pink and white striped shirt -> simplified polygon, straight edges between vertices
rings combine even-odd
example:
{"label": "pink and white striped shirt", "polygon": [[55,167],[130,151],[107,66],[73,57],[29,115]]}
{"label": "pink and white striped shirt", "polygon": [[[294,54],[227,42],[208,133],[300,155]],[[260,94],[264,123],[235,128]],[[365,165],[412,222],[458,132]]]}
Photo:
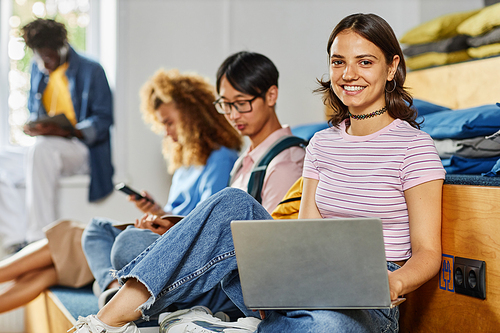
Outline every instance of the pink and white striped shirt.
{"label": "pink and white striped shirt", "polygon": [[346,133],[346,121],[342,122],[338,128],[329,128],[316,133],[307,147],[303,173],[303,177],[319,180],[315,198],[320,213],[325,218],[376,217],[382,219],[387,261],[399,261],[411,258],[411,249],[408,214],[404,191],[414,186],[436,179],[444,179],[445,172],[432,140],[428,134],[412,127],[405,121],[396,119],[389,125],[377,132],[366,136],[352,136]]}

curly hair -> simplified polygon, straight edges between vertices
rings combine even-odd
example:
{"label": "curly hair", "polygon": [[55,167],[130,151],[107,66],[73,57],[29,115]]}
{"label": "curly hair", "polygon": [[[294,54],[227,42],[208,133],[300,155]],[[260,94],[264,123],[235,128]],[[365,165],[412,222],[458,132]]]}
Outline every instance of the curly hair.
{"label": "curly hair", "polygon": [[47,48],[57,50],[64,46],[67,41],[67,31],[64,24],[55,21],[51,19],[42,19],[40,18],[27,24],[21,29],[22,35],[28,47],[32,49]]}
{"label": "curly hair", "polygon": [[[412,107],[413,103],[413,99],[404,86],[406,75],[406,67],[404,57],[401,48],[395,35],[389,24],[382,18],[374,14],[353,14],[346,17],[341,21],[337,25],[332,32],[327,43],[327,53],[329,58],[330,50],[336,36],[344,30],[350,30],[376,45],[384,54],[386,63],[390,64],[395,55],[399,55],[399,63],[393,80],[386,82],[385,102],[389,115],[394,118],[398,118],[408,122],[412,126],[416,128],[420,127],[416,120],[417,114],[416,110]],[[323,94],[323,100],[326,105],[330,106],[333,112],[329,117],[328,123],[332,126],[337,126],[345,119],[349,118],[348,113],[348,109],[336,95],[331,87],[331,81],[318,79],[320,86],[315,91]]]}
{"label": "curly hair", "polygon": [[160,68],[143,86],[140,91],[141,103],[141,111],[145,122],[150,124],[153,131],[160,134],[163,130],[163,125],[157,117],[156,110],[164,103],[173,102],[180,113],[178,129],[178,143],[166,136],[163,141],[163,153],[168,165],[168,170],[171,174],[181,166],[204,165],[212,151],[216,150],[223,146],[231,149],[240,150],[243,142],[241,136],[227,121],[223,115],[217,112],[213,103],[215,99],[214,87],[204,78],[194,73],[181,73],[176,69],[166,71]]}

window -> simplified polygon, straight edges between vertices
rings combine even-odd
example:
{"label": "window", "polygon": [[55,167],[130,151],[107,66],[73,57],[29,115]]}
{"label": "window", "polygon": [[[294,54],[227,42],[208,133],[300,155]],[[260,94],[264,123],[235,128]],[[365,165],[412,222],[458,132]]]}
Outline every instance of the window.
{"label": "window", "polygon": [[[20,30],[24,25],[37,18],[49,18],[64,23],[68,32],[68,39],[71,45],[78,51],[86,52],[87,44],[87,31],[90,21],[90,5],[89,0],[47,0],[43,1],[29,0],[5,0],[6,2],[10,1],[10,6],[2,6],[2,17],[8,17],[8,48],[8,65],[8,106],[0,105],[0,108],[4,107],[8,108],[8,115],[4,112],[0,112],[1,120],[8,119],[8,126],[1,128],[9,134],[2,134],[11,145],[28,146],[34,142],[34,138],[28,136],[23,133],[22,128],[28,117],[27,103],[29,88],[29,74],[32,51],[26,47],[23,39],[20,35]],[[11,13],[3,13],[7,10]]]}

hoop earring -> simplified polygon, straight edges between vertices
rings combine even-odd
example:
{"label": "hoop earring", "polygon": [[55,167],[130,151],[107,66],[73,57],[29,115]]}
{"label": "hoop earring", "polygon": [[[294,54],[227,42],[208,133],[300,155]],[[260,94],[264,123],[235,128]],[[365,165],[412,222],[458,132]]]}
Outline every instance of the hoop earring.
{"label": "hoop earring", "polygon": [[385,88],[385,91],[388,93],[392,93],[396,88],[397,84],[395,80],[393,80],[394,84],[394,85],[393,89],[389,91]]}

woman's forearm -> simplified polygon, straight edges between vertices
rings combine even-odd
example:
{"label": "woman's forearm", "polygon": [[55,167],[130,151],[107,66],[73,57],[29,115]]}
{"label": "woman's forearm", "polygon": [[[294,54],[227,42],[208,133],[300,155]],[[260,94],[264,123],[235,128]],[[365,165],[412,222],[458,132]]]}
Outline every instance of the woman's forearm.
{"label": "woman's forearm", "polygon": [[391,298],[394,299],[401,295],[404,295],[415,290],[436,275],[439,271],[441,264],[441,252],[433,250],[421,250],[412,254],[412,257],[407,261],[403,267],[393,272],[389,273],[389,280],[391,292]]}

